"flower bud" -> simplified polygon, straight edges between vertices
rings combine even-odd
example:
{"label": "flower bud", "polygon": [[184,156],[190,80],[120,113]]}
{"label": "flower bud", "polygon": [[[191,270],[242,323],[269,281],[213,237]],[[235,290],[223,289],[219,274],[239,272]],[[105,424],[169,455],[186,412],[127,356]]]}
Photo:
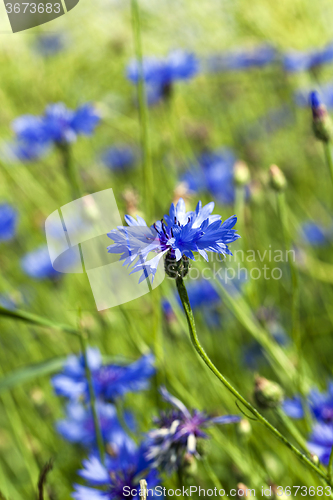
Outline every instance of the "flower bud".
{"label": "flower bud", "polygon": [[252,428],[250,423],[249,420],[245,419],[243,419],[239,422],[238,427],[238,431],[241,436],[246,437],[246,438],[250,436],[252,432]]}
{"label": "flower bud", "polygon": [[332,121],[328,113],[325,105],[321,101],[318,92],[314,91],[310,93],[309,99],[312,112],[313,122],[313,130],[315,135],[317,139],[323,142],[330,142],[333,138],[333,126]]}
{"label": "flower bud", "polygon": [[237,161],[234,166],[234,178],[235,184],[239,186],[243,186],[247,184],[250,180],[250,172],[248,167],[246,163],[242,161]]}
{"label": "flower bud", "polygon": [[252,496],[251,491],[255,492],[255,490],[253,490],[249,489],[246,485],[242,483],[238,483],[237,486],[237,496],[239,499],[246,498],[251,498]]}
{"label": "flower bud", "polygon": [[287,184],[286,178],[280,168],[276,165],[271,165],[269,172],[270,178],[270,184],[273,189],[278,192],[282,191],[286,188]]}
{"label": "flower bud", "polygon": [[170,277],[174,279],[180,277],[184,278],[187,274],[189,269],[189,262],[188,257],[184,256],[178,261],[176,261],[176,258],[172,256],[170,250],[166,255],[164,263],[165,273]]}
{"label": "flower bud", "polygon": [[277,383],[270,381],[263,377],[257,376],[255,382],[254,398],[259,407],[263,409],[274,408],[278,406],[282,403],[284,394],[282,389]]}

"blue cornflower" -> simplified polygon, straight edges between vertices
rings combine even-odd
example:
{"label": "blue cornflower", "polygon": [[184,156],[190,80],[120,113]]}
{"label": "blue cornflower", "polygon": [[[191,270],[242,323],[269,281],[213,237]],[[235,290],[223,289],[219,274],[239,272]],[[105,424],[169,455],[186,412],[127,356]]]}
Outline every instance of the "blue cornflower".
{"label": "blue cornflower", "polygon": [[[113,365],[102,365],[102,358],[100,352],[97,348],[88,348],[87,353],[89,368],[91,372],[95,393],[98,398],[112,402],[121,397],[128,392],[135,392],[146,389],[149,383],[149,379],[155,372],[153,364],[155,358],[151,354],[143,356],[135,362],[127,366]],[[57,395],[64,396],[73,400],[83,397],[88,400],[88,386],[85,374],[85,365],[83,355],[78,356],[72,355],[67,360],[63,368],[63,372],[53,377],[52,382],[54,388]]]}
{"label": "blue cornflower", "polygon": [[[207,252],[220,253],[224,255],[231,253],[227,245],[236,240],[239,236],[233,228],[237,220],[236,215],[222,222],[220,215],[211,215],[215,204],[212,202],[203,207],[199,200],[195,211],[186,212],[184,199],[180,199],[176,207],[172,204],[168,215],[148,228],[145,221],[139,216],[136,221],[133,217],[126,215],[125,219],[129,227],[119,226],[117,230],[112,230],[108,235],[115,243],[108,247],[108,252],[119,254],[125,265],[131,266],[132,272],[143,271],[139,283],[150,275],[154,278],[161,257],[167,253],[169,272],[171,264],[183,264],[188,266],[188,259],[195,260],[193,252],[197,252],[208,262]],[[154,251],[157,255],[150,260],[147,260],[149,253]]]}
{"label": "blue cornflower", "polygon": [[[91,409],[77,402],[70,402],[66,408],[66,418],[57,422],[56,427],[59,434],[66,440],[72,443],[76,443],[88,448],[94,448],[96,445],[96,436],[93,415]],[[125,433],[118,419],[116,409],[114,405],[105,403],[101,401],[97,401],[96,408],[103,440],[106,444],[122,442],[126,437]],[[124,418],[129,428],[133,430],[134,426],[134,421],[131,414],[125,413]]]}
{"label": "blue cornflower", "polygon": [[194,165],[190,166],[189,170],[182,176],[181,180],[186,182],[190,190],[196,192],[206,190],[219,202],[223,204],[233,204],[235,199],[234,166],[236,162],[236,158],[232,151],[228,148],[224,148],[215,152],[205,152],[200,155]]}
{"label": "blue cornflower", "polygon": [[[333,383],[329,383],[327,393],[322,393],[315,389],[311,390],[307,398],[306,405],[307,403],[314,418],[321,423],[326,423],[333,422]],[[283,404],[283,408],[286,414],[293,418],[299,419],[304,417],[304,413],[302,401],[300,396],[295,396],[294,398],[285,400]]]}
{"label": "blue cornflower", "polygon": [[78,135],[91,135],[100,120],[100,117],[95,108],[90,104],[86,104],[81,106],[75,110],[70,110],[62,103],[48,105],[43,116],[24,115],[13,121],[12,127],[16,135],[16,140],[10,146],[12,153],[18,158],[23,161],[30,161],[36,159],[44,154],[52,144],[61,145],[75,141]]}
{"label": "blue cornflower", "polygon": [[15,235],[17,223],[17,213],[15,209],[10,205],[6,203],[2,203],[0,206],[0,242],[8,241],[12,239]]}
{"label": "blue cornflower", "polygon": [[100,117],[93,106],[90,104],[86,104],[73,111],[69,109],[62,103],[58,103],[47,106],[43,120],[44,130],[49,141],[57,143],[65,143],[72,142],[76,140],[77,135],[81,134],[86,135],[91,135],[100,120]]}
{"label": "blue cornflower", "polygon": [[134,150],[130,147],[126,145],[117,145],[119,146],[114,146],[107,149],[102,153],[101,158],[103,164],[111,170],[118,171],[123,170],[127,170],[133,167],[137,159],[137,155]]}
{"label": "blue cornflower", "polygon": [[49,252],[47,246],[42,246],[26,254],[21,260],[21,266],[24,272],[29,276],[33,278],[38,279],[54,278],[60,276],[60,273],[55,270],[52,265],[50,258]]}
{"label": "blue cornflower", "polygon": [[[119,445],[112,444],[112,456],[106,456],[105,465],[102,465],[99,459],[92,454],[89,459],[83,462],[83,468],[79,473],[82,478],[86,480],[89,486],[75,485],[75,493],[72,495],[75,500],[122,500],[127,497],[137,500],[141,498],[139,481],[144,478],[147,482],[149,490],[155,488],[159,483],[159,479],[157,471],[152,469],[150,464],[145,455],[146,450],[144,445],[137,447],[128,437]],[[137,495],[131,494],[132,490],[137,490]],[[149,492],[150,497],[152,492]]]}
{"label": "blue cornflower", "polygon": [[174,397],[163,387],[160,391],[164,400],[171,404],[175,408],[166,412],[162,412],[154,422],[158,428],[148,432],[147,449],[147,459],[152,462],[153,466],[162,470],[167,473],[170,474],[178,468],[182,466],[184,458],[186,454],[198,456],[197,445],[197,440],[201,438],[206,439],[208,437],[204,430],[208,427],[215,424],[226,424],[239,422],[241,418],[235,415],[229,415],[217,417],[212,417],[198,410],[189,411],[181,401]]}
{"label": "blue cornflower", "polygon": [[333,423],[326,424],[324,423],[317,423],[314,427],[312,432],[309,438],[308,447],[311,453],[317,455],[319,459],[323,464],[327,466],[329,464],[329,460],[333,444]]}
{"label": "blue cornflower", "polygon": [[308,70],[320,65],[333,61],[333,44],[331,43],[324,48],[320,50],[314,50],[306,52],[298,51],[295,50],[285,54],[283,61],[284,69],[289,72],[293,72],[302,71]]}
{"label": "blue cornflower", "polygon": [[45,57],[51,56],[59,53],[65,49],[66,43],[65,37],[61,34],[55,33],[44,33],[36,39],[34,44],[36,52]]}
{"label": "blue cornflower", "polygon": [[148,103],[155,104],[161,98],[167,98],[171,96],[172,86],[177,80],[188,80],[196,75],[199,70],[199,62],[197,58],[193,53],[189,53],[181,50],[176,50],[169,53],[169,55],[165,58],[147,57],[143,59],[142,66],[137,61],[133,61],[128,65],[127,72],[128,79],[134,83],[138,83],[142,75],[148,87],[147,93]]}
{"label": "blue cornflower", "polygon": [[263,67],[275,61],[277,54],[276,50],[272,47],[267,45],[262,45],[251,50],[235,50],[211,56],[206,60],[205,65],[206,69],[211,72],[220,72],[237,70],[248,69],[255,67]]}
{"label": "blue cornflower", "polygon": [[321,225],[314,222],[309,221],[302,224],[301,229],[301,235],[304,241],[309,244],[313,246],[323,246],[327,244],[331,240],[332,236],[331,232]]}
{"label": "blue cornflower", "polygon": [[14,162],[18,160],[24,163],[27,162],[31,162],[39,159],[43,157],[49,150],[49,143],[34,142],[30,142],[20,139],[19,139],[9,143],[5,144],[4,147],[5,158],[9,160]]}

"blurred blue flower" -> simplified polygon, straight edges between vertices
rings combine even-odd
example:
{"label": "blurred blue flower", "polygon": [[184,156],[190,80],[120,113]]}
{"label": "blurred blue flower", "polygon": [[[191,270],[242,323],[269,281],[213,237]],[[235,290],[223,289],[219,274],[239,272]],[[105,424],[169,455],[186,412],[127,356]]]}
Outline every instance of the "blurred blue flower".
{"label": "blurred blue flower", "polygon": [[[149,379],[156,372],[153,365],[154,359],[152,354],[143,356],[135,362],[127,366],[111,365],[102,365],[102,358],[100,352],[97,348],[88,348],[87,352],[88,364],[91,372],[95,393],[98,398],[112,402],[130,392],[135,392],[146,389],[149,383]],[[52,384],[57,395],[64,396],[74,400],[83,397],[87,400],[89,399],[88,386],[85,374],[85,365],[83,355],[78,356],[72,355],[67,360],[61,373],[53,377]]]}
{"label": "blurred blue flower", "polygon": [[47,246],[42,246],[26,254],[21,260],[21,267],[26,274],[32,278],[39,279],[54,278],[62,274],[58,272],[53,268],[50,258],[49,252]]}
{"label": "blurred blue flower", "polygon": [[308,447],[311,453],[317,455],[319,459],[323,464],[327,466],[329,464],[329,460],[333,444],[333,424],[331,423],[327,424],[323,423],[317,423],[314,427],[312,432],[309,438]]}
{"label": "blurred blue flower", "polygon": [[[328,392],[322,393],[315,389],[311,390],[305,403],[308,405],[314,418],[319,422],[326,423],[333,422],[333,383],[329,383],[327,391]],[[293,418],[299,419],[304,417],[303,403],[300,396],[295,396],[294,398],[285,400],[283,404],[283,408],[286,414]]]}
{"label": "blurred blue flower", "polygon": [[[256,316],[260,322],[262,322],[269,333],[273,341],[275,341],[279,346],[286,347],[290,343],[290,339],[286,331],[281,324],[279,320],[277,311],[273,308],[261,307],[257,312]],[[244,350],[243,357],[245,364],[251,369],[256,369],[260,366],[267,363],[267,359],[265,356],[265,350],[258,342],[254,340],[247,345]]]}
{"label": "blurred blue flower", "polygon": [[298,51],[294,50],[284,55],[283,61],[284,69],[289,72],[293,72],[309,70],[317,66],[333,61],[333,43],[331,43],[324,48],[320,50],[304,51]]}
{"label": "blurred blue flower", "polygon": [[24,163],[33,161],[37,160],[41,158],[48,152],[49,148],[49,144],[45,143],[35,142],[28,142],[22,139],[18,139],[10,143],[5,144],[4,147],[5,158],[11,161],[16,161],[18,160]]}
{"label": "blurred blue flower", "polygon": [[14,120],[12,126],[16,136],[15,140],[9,147],[13,154],[22,161],[29,161],[37,159],[43,155],[52,144],[57,144],[59,145],[75,141],[78,135],[91,135],[100,120],[100,117],[93,105],[89,104],[82,105],[74,111],[69,109],[62,103],[48,105],[43,116],[24,115]]}
{"label": "blurred blue flower", "polygon": [[[86,408],[84,405],[77,402],[69,402],[66,408],[66,418],[57,422],[56,427],[59,434],[66,440],[72,443],[76,443],[88,448],[96,448],[97,443],[93,415],[90,408]],[[96,406],[97,414],[103,439],[106,444],[111,443],[121,443],[127,437],[118,419],[115,405],[103,403],[102,401],[97,401]],[[134,421],[132,415],[126,412],[124,415],[125,422],[132,431],[134,428]]]}
{"label": "blurred blue flower", "polygon": [[119,146],[114,146],[107,149],[102,153],[101,158],[102,161],[105,166],[114,171],[127,170],[134,167],[137,157],[136,153],[130,146],[122,145],[117,145]]}
{"label": "blurred blue flower", "polygon": [[215,152],[204,152],[197,158],[196,163],[190,166],[188,170],[181,178],[182,181],[186,182],[190,190],[195,192],[202,191],[208,191],[219,203],[226,204],[233,204],[235,199],[234,166],[236,162],[236,158],[233,152],[226,147]]}
{"label": "blurred blue flower", "polygon": [[0,242],[9,241],[15,236],[17,223],[17,213],[15,209],[11,205],[3,202],[0,206]]}
{"label": "blurred blue flower", "polygon": [[[93,455],[83,462],[83,468],[79,473],[82,478],[86,480],[88,486],[83,486],[75,483],[75,491],[72,497],[76,500],[122,500],[127,497],[137,500],[141,499],[139,480],[146,479],[150,490],[159,484],[159,478],[156,470],[151,470],[151,466],[149,462],[145,457],[145,449],[144,445],[138,447],[128,438],[121,443],[116,445],[112,442],[112,456],[107,455],[105,465],[103,465],[97,457]],[[131,490],[137,490],[137,495],[130,495]],[[149,492],[149,496],[154,496],[151,491]]]}
{"label": "blurred blue flower", "polygon": [[76,140],[77,135],[81,134],[86,135],[91,135],[100,120],[99,116],[94,108],[91,104],[86,104],[73,111],[69,109],[62,103],[58,103],[47,106],[43,120],[43,124],[47,140],[56,143],[69,143]]}
{"label": "blurred blue flower", "polygon": [[[161,86],[172,83],[177,80],[186,80],[191,78],[197,74],[199,70],[199,62],[195,55],[181,50],[176,50],[169,53],[169,55],[165,58],[147,57],[143,59],[142,70],[143,79],[144,79],[146,83]],[[138,83],[141,75],[141,68],[138,61],[133,61],[128,65],[127,72],[128,79],[134,83]]]}
{"label": "blurred blue flower", "polygon": [[314,222],[309,221],[301,224],[301,235],[303,240],[307,243],[313,246],[323,246],[329,243],[332,238],[331,232],[321,225]]}
{"label": "blurred blue flower", "polygon": [[45,57],[53,56],[61,52],[65,49],[66,45],[65,37],[61,34],[57,33],[43,33],[36,38],[34,45],[34,47],[37,53]]}
{"label": "blurred blue flower", "polygon": [[241,418],[235,415],[228,415],[217,417],[212,417],[198,410],[189,411],[181,401],[174,397],[163,387],[160,391],[164,400],[172,405],[175,408],[166,412],[162,412],[159,417],[155,419],[156,428],[148,433],[147,448],[147,459],[152,462],[153,466],[169,474],[176,470],[183,465],[183,461],[185,454],[198,456],[197,447],[197,439],[202,438],[207,439],[208,437],[204,430],[208,427],[217,424],[226,424],[239,422]]}
{"label": "blurred blue flower", "polygon": [[241,137],[248,141],[252,141],[262,139],[265,134],[272,134],[280,129],[292,124],[295,120],[294,114],[292,108],[288,105],[284,104],[281,106],[277,107],[270,110],[266,113],[258,118],[246,124],[243,131],[241,133]]}
{"label": "blurred blue flower", "polygon": [[[125,219],[129,227],[119,226],[117,230],[112,230],[108,235],[115,243],[107,248],[109,253],[121,254],[120,259],[124,264],[132,267],[131,273],[143,270],[139,283],[150,275],[154,278],[161,257],[167,253],[170,259],[179,262],[184,256],[189,259],[195,260],[193,252],[198,252],[204,259],[208,261],[207,251],[224,254],[231,254],[228,244],[236,240],[239,236],[233,228],[237,220],[236,215],[222,222],[220,215],[211,215],[215,204],[212,202],[203,207],[199,200],[195,211],[186,212],[184,199],[180,199],[176,207],[171,205],[169,215],[165,215],[164,219],[158,221],[149,228],[141,217],[134,218],[127,215]],[[149,252],[155,252],[157,255],[147,262]]]}
{"label": "blurred blue flower", "polygon": [[148,104],[152,105],[156,103],[161,99],[170,97],[172,86],[177,80],[188,80],[196,75],[199,70],[199,62],[197,58],[193,53],[189,53],[179,49],[170,52],[168,56],[164,58],[148,57],[144,58],[141,66],[138,61],[131,61],[127,68],[127,76],[130,81],[137,84],[142,76],[147,85],[146,96]]}
{"label": "blurred blue flower", "polygon": [[219,72],[249,69],[255,67],[263,67],[274,62],[277,58],[277,52],[273,47],[266,45],[262,45],[249,50],[238,50],[226,51],[223,53],[211,56],[206,60],[204,64],[206,71],[213,72]]}

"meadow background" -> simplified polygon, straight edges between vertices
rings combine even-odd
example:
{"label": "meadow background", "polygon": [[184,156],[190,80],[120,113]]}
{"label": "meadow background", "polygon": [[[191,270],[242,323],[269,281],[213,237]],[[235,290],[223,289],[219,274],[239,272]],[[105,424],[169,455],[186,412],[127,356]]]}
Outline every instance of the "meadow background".
{"label": "meadow background", "polygon": [[[332,285],[333,281],[332,244],[332,186],[321,143],[313,137],[310,107],[297,105],[294,92],[333,82],[333,62],[305,71],[286,72],[282,58],[289,50],[319,50],[333,40],[333,5],[330,1],[286,0],[274,3],[263,0],[243,1],[140,1],[143,55],[165,56],[170,50],[179,48],[195,53],[200,61],[200,72],[188,82],[176,83],[171,101],[148,108],[150,149],[153,172],[152,190],[148,193],[154,204],[154,216],[145,214],[147,191],[140,161],[130,170],[115,171],[104,166],[100,156],[104,149],[122,143],[140,151],[140,126],[134,86],[126,77],[126,68],[134,53],[130,2],[82,0],[73,11],[47,25],[19,34],[0,33],[0,131],[3,148],[0,164],[0,203],[9,202],[19,214],[15,238],[0,244],[0,293],[3,303],[75,327],[78,307],[82,308],[82,321],[89,334],[89,344],[100,349],[106,360],[128,363],[151,350],[156,356],[157,375],[148,391],[126,395],[123,404],[135,414],[138,424],[137,437],[152,428],[152,418],[163,405],[156,388],[162,383],[188,406],[217,414],[240,414],[234,400],[205,367],[189,343],[185,316],[175,297],[175,284],[170,278],[150,294],[128,304],[97,313],[86,276],[68,275],[55,279],[34,280],[21,269],[22,256],[45,243],[44,221],[52,212],[73,199],[63,171],[61,156],[55,149],[38,161],[22,162],[8,158],[5,145],[13,141],[12,121],[22,114],[41,114],[48,104],[62,101],[71,109],[86,102],[94,102],[103,119],[90,137],[80,137],[73,145],[73,154],[86,194],[112,187],[122,216],[126,213],[126,189],[136,193],[137,210],[150,223],[167,213],[183,174],[202,150],[228,147],[251,169],[250,196],[244,206],[237,196],[234,204],[216,203],[215,212],[226,218],[236,213],[241,237],[231,250],[284,250],[284,240],[274,191],[269,187],[269,166],[276,163],[286,175],[287,218],[292,242],[297,250],[297,271],[299,275],[301,344],[296,347],[291,338],[291,280],[288,262],[279,263],[283,273],[281,280],[248,279],[236,293],[219,289],[220,299],[195,308],[196,325],[203,345],[221,371],[251,401],[257,374],[279,383],[289,398],[298,392],[300,383],[324,390],[332,375]],[[54,457],[54,469],[48,478],[48,499],[69,499],[86,450],[66,442],[55,431],[55,422],[64,416],[64,402],[53,393],[49,377],[60,370],[67,355],[80,352],[78,338],[55,329],[39,327],[9,318],[1,318],[0,345],[0,489],[6,499],[19,500],[34,498],[39,472],[48,459]],[[206,459],[198,461],[192,482],[207,487],[221,483],[227,491],[240,483],[259,490],[264,484],[320,486],[320,480],[262,426],[249,420],[247,424],[211,428],[211,439],[205,443]],[[205,69],[208,57],[235,49],[246,51],[267,43],[278,51],[274,62],[261,67],[212,72]],[[297,435],[307,439],[309,432],[306,421],[293,422],[274,409],[263,412],[298,447]],[[45,35],[61,37],[63,48],[45,56],[38,46]],[[303,223],[318,223],[326,236],[319,241],[304,236]],[[215,198],[203,190],[188,195],[186,204],[193,209],[199,199],[206,203]],[[277,366],[265,357],[268,344],[278,358]],[[6,32],[9,28],[1,5],[1,30]],[[266,257],[257,266],[278,267]],[[163,484],[172,486],[177,482],[174,477],[164,477]],[[172,304],[173,313],[165,314],[165,298]],[[254,264],[240,262],[250,270]],[[227,264],[237,268],[237,261]]]}

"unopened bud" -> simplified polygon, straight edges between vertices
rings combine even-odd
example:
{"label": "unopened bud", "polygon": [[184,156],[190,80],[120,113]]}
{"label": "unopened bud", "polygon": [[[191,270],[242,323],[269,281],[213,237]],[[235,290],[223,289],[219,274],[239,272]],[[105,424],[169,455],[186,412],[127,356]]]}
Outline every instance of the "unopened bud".
{"label": "unopened bud", "polygon": [[316,465],[319,465],[320,461],[318,456],[314,454],[311,454],[311,458],[312,462]]}
{"label": "unopened bud", "polygon": [[237,486],[237,496],[239,499],[246,498],[251,498],[252,496],[252,491],[255,492],[255,490],[253,490],[249,489],[246,485],[242,483],[238,483]]}
{"label": "unopened bud", "polygon": [[275,408],[282,403],[284,394],[282,388],[278,384],[267,379],[263,377],[258,376],[255,381],[254,397],[258,406],[264,409]]}
{"label": "unopened bud", "polygon": [[317,139],[323,142],[330,142],[333,138],[333,124],[331,119],[327,111],[326,107],[321,101],[318,92],[314,91],[310,93],[309,99],[312,112],[313,122],[313,130],[315,135]]}
{"label": "unopened bud", "polygon": [[245,419],[243,419],[239,422],[238,426],[238,430],[239,434],[245,437],[248,437],[252,432],[252,428],[250,423],[249,420]]}
{"label": "unopened bud", "polygon": [[250,179],[250,173],[249,169],[247,165],[244,161],[237,161],[234,166],[234,180],[236,185],[243,186],[249,183]]}
{"label": "unopened bud", "polygon": [[286,188],[287,184],[286,178],[280,168],[276,165],[271,165],[269,172],[270,176],[270,184],[273,189],[277,191],[282,191]]}
{"label": "unopened bud", "polygon": [[182,257],[178,262],[171,254],[171,252],[167,252],[165,259],[164,264],[165,273],[171,278],[176,279],[180,277],[184,278],[187,274],[189,270],[189,260],[186,256],[182,256]]}

